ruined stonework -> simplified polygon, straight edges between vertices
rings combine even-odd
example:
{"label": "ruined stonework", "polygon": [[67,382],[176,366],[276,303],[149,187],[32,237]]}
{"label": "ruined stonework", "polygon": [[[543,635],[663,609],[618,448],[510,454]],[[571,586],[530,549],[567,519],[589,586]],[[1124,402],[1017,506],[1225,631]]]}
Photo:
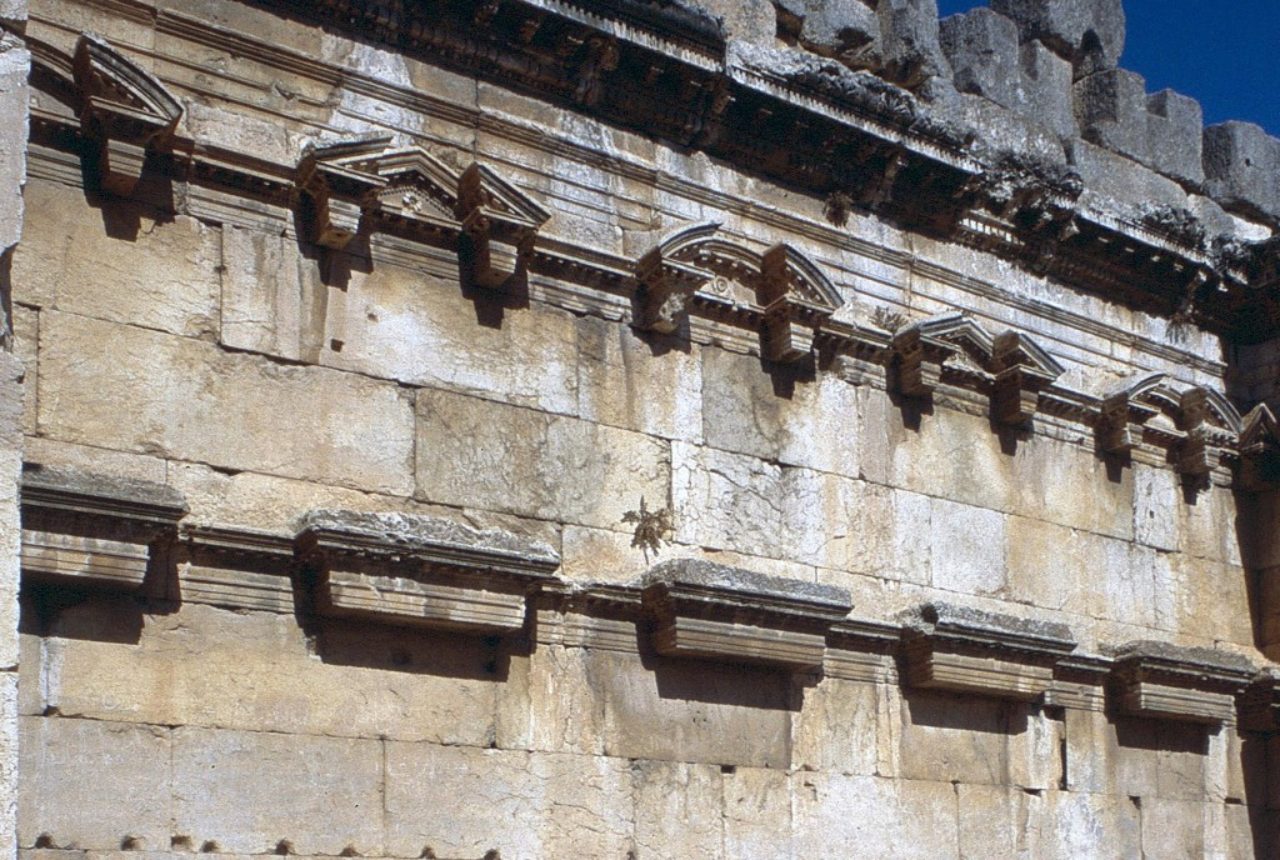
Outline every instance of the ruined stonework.
{"label": "ruined stonework", "polygon": [[0,281],[5,323],[0,381],[0,860],[129,860],[191,855],[429,858],[1273,858],[1280,855],[1280,337],[1280,142],[1247,123],[1203,128],[1199,105],[1117,66],[1126,35],[1120,0],[1005,0],[940,22],[933,0],[188,0],[0,0]]}

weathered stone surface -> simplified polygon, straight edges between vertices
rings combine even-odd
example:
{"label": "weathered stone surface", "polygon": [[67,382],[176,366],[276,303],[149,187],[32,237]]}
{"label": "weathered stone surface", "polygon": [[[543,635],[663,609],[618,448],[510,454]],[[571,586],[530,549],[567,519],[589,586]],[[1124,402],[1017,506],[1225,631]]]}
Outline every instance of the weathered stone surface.
{"label": "weathered stone surface", "polygon": [[880,0],[876,8],[881,22],[881,39],[878,71],[887,78],[910,88],[919,87],[930,79],[949,75],[950,69],[939,41],[939,14],[936,0]]}
{"label": "weathered stone surface", "polygon": [[1254,123],[1228,122],[1205,128],[1203,140],[1203,158],[1207,189],[1211,196],[1230,210],[1262,214],[1271,218],[1280,217],[1280,180],[1276,179],[1280,166],[1280,142]]}
{"label": "weathered stone surface", "polygon": [[[44,433],[72,442],[108,444],[130,451],[165,454],[175,458],[407,495],[411,489],[412,411],[406,397],[395,386],[329,370],[278,365],[252,356],[224,354],[200,342],[65,314],[46,313],[44,332],[49,344],[41,361],[46,374],[39,421]],[[86,364],[79,358],[87,352],[99,354],[101,344],[110,344],[110,360]],[[292,432],[301,425],[310,428],[306,437]]]}
{"label": "weathered stone surface", "polygon": [[[19,792],[18,845],[32,847],[46,833],[54,845],[87,849],[114,850],[129,836],[144,847],[162,850],[169,847],[171,820],[170,731],[162,728],[89,720],[37,717],[20,718],[20,770],[25,788]],[[95,774],[92,780],[84,778],[87,772]]]}
{"label": "weathered stone surface", "polygon": [[853,845],[870,855],[903,858],[949,858],[958,856],[955,788],[950,783],[811,773],[793,775],[796,855],[819,857],[837,856]]}
{"label": "weathered stone surface", "polygon": [[758,852],[762,855],[781,858],[792,857],[795,831],[790,778],[785,772],[771,769],[738,768],[724,775],[724,844],[726,857],[743,857]]}
{"label": "weathered stone surface", "polygon": [[635,802],[635,855],[638,859],[676,857],[713,859],[724,857],[721,816],[723,803],[722,776],[718,767],[641,761],[632,765],[633,787]]}
{"label": "weathered stone surface", "polygon": [[819,0],[788,0],[779,4],[780,30],[786,22],[785,15],[790,14],[796,20],[797,38],[805,47],[818,53],[841,57],[849,56],[880,37],[880,22],[873,5],[860,0],[838,0],[834,2]]}
{"label": "weathered stone surface", "polygon": [[[569,418],[560,417],[425,389],[417,397],[417,498],[436,503],[482,508],[607,528],[623,528],[622,514],[638,507],[642,496],[658,507],[669,495],[671,461],[667,446],[649,437]],[[566,474],[575,476],[569,483],[562,480]]]}
{"label": "weathered stone surface", "polygon": [[892,732],[892,720],[881,720],[888,690],[882,685],[849,681],[827,677],[817,686],[804,692],[804,708],[794,718],[792,733],[792,765],[806,770],[868,775],[879,773],[880,746]]}
{"label": "weathered stone surface", "polygon": [[172,820],[173,833],[187,836],[195,846],[212,840],[223,850],[251,854],[269,854],[286,842],[296,853],[337,855],[349,846],[365,855],[383,854],[383,751],[381,742],[254,732],[215,731],[188,727],[175,729],[172,738],[173,797]]}
{"label": "weathered stone surface", "polygon": [[985,7],[978,7],[966,13],[949,16],[941,21],[940,30],[941,45],[953,70],[955,85],[959,91],[984,96],[1005,106],[1012,106],[1018,85],[1017,65],[1019,37],[1017,25],[1010,19]]}
{"label": "weathered stone surface", "polygon": [[[7,116],[12,118],[0,140],[0,210],[0,256],[3,260],[22,236],[24,223],[23,185],[27,179],[26,148],[28,128],[27,107],[29,96],[28,84],[31,56],[22,40],[7,30],[0,35],[0,102]],[[11,21],[20,27],[25,21],[26,0],[5,0],[0,6],[0,20]]]}
{"label": "weathered stone surface", "polygon": [[1006,588],[1006,549],[1005,516],[1000,512],[934,499],[931,512],[932,544],[932,583],[936,588],[968,594],[999,595]]}
{"label": "weathered stone surface", "polygon": [[171,219],[128,202],[107,203],[102,218],[90,219],[82,216],[85,206],[82,191],[46,183],[33,183],[28,192],[26,234],[29,240],[14,253],[13,272],[16,300],[51,309],[193,337],[206,337],[216,332],[219,316],[219,231],[185,216]]}
{"label": "weathered stone surface", "polygon": [[525,752],[392,743],[387,745],[386,827],[388,852],[396,856],[416,856],[430,850],[443,857],[479,857],[491,849],[517,860],[532,860],[552,856],[624,856],[630,847],[634,813],[631,769],[623,759],[555,754],[531,755]]}
{"label": "weathered stone surface", "polygon": [[1138,74],[1119,69],[1091,74],[1075,85],[1076,114],[1083,137],[1133,159],[1180,182],[1198,185],[1205,177],[1201,156],[1203,117],[1199,104],[1192,99],[1169,90],[1150,95],[1145,93],[1145,80]]}
{"label": "weathered stone surface", "polygon": [[1079,75],[1115,68],[1123,52],[1125,41],[1125,16],[1121,0],[993,0],[991,8],[1017,22],[1023,42],[1038,39],[1077,65]]}

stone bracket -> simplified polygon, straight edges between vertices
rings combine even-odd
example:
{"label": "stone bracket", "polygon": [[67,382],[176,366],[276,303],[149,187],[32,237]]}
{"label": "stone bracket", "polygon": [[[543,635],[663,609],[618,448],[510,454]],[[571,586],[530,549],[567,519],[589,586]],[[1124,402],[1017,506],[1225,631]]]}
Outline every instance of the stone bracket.
{"label": "stone bracket", "polygon": [[365,214],[376,192],[387,186],[387,179],[377,173],[377,160],[386,150],[392,138],[383,135],[309,148],[298,166],[296,184],[300,192],[308,197],[311,203],[311,240],[323,247],[337,251],[344,250],[362,230]]}
{"label": "stone bracket", "polygon": [[996,337],[993,342],[992,359],[994,374],[992,400],[992,415],[998,423],[1010,426],[1022,426],[1032,420],[1040,407],[1040,393],[1062,374],[1063,368],[1029,339],[1020,333],[1009,331]]}
{"label": "stone bracket", "polygon": [[688,315],[688,306],[692,295],[712,280],[712,274],[689,264],[667,258],[660,247],[654,247],[636,262],[635,273],[641,288],[638,304],[636,324],[639,328],[669,334],[677,331]]}
{"label": "stone bracket", "polygon": [[1108,397],[1102,402],[1096,432],[1099,448],[1106,453],[1120,455],[1128,454],[1141,443],[1144,424],[1157,414],[1157,410],[1153,408],[1134,401],[1126,391]]}
{"label": "stone bracket", "polygon": [[1114,651],[1115,668],[1111,680],[1112,691],[1117,708],[1121,713],[1145,717],[1215,725],[1230,725],[1236,722],[1236,699],[1243,693],[1255,676],[1256,670],[1250,661],[1240,655],[1202,648],[1184,648],[1157,642],[1137,641],[1121,646]]}
{"label": "stone bracket", "polygon": [[1055,666],[1075,649],[1076,643],[1066,625],[1033,621],[934,602],[925,604],[902,615],[907,682],[912,686],[1023,701],[1041,700],[1053,686]]}
{"label": "stone bracket", "polygon": [[896,389],[905,397],[926,398],[931,396],[940,382],[944,364],[957,353],[957,348],[940,340],[927,336],[918,324],[901,329],[892,338],[893,365]]}
{"label": "stone bracket", "polygon": [[182,106],[158,81],[97,36],[85,34],[77,42],[73,64],[74,80],[81,93],[81,128],[86,137],[97,146],[97,167],[102,189],[124,197],[132,194],[143,172],[148,152],[161,150],[168,146],[183,111]]}
{"label": "stone bracket", "polygon": [[302,519],[295,543],[304,566],[315,578],[315,607],[321,616],[365,618],[390,624],[446,629],[478,634],[511,634],[524,629],[527,595],[535,584],[552,580],[560,558],[549,546],[497,530],[479,531],[441,519],[399,514],[374,514],[343,511],[314,511]]}
{"label": "stone bracket", "polygon": [[[1175,466],[1180,473],[1191,480],[1204,481],[1221,465],[1224,449],[1230,440],[1226,438],[1228,434],[1214,427],[1211,422],[1211,412],[1215,411],[1216,401],[1222,401],[1231,416],[1235,415],[1234,409],[1219,395],[1203,387],[1195,387],[1184,392],[1181,397],[1179,417],[1179,426],[1186,436],[1177,449]],[[1238,415],[1234,420],[1234,429],[1238,429],[1239,422]],[[1222,409],[1220,405],[1217,410],[1221,415]]]}
{"label": "stone bracket", "polygon": [[782,579],[699,560],[679,559],[656,565],[643,577],[643,605],[653,621],[652,642],[658,653],[669,656],[773,665],[797,671],[816,671],[823,667],[827,635],[832,625],[844,619],[851,607],[848,591],[835,587]]}
{"label": "stone bracket", "polygon": [[812,355],[817,331],[843,303],[840,294],[822,271],[805,256],[786,243],[780,243],[767,250],[761,260],[762,289],[761,300],[764,307],[763,330],[761,334],[762,350],[766,359],[777,362],[797,362]]}

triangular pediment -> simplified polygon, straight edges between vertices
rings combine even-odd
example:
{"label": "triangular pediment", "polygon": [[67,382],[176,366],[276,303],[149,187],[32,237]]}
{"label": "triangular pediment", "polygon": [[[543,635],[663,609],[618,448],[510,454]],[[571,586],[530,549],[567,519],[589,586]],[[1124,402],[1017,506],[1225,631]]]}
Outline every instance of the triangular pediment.
{"label": "triangular pediment", "polygon": [[408,218],[423,218],[456,224],[458,174],[446,164],[418,146],[386,151],[374,161],[374,170],[387,184],[376,192],[380,211]]}
{"label": "triangular pediment", "polygon": [[960,355],[966,357],[976,369],[987,370],[991,368],[994,339],[984,328],[965,314],[956,312],[930,317],[915,324],[923,336],[956,346]]}
{"label": "triangular pediment", "polygon": [[550,219],[551,214],[528,195],[484,165],[474,163],[463,172],[458,183],[458,196],[459,216],[464,217],[477,211],[485,217],[513,227],[532,232],[537,230]]}
{"label": "triangular pediment", "polygon": [[1239,444],[1242,451],[1259,450],[1275,450],[1280,448],[1280,427],[1273,412],[1265,403],[1260,403],[1244,417],[1239,439]]}

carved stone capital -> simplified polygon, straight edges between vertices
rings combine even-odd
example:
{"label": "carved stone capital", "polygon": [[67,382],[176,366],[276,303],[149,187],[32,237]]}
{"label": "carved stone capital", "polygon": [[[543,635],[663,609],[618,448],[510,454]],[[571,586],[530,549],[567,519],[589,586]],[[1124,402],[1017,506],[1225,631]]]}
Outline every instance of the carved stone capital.
{"label": "carved stone capital", "polygon": [[1236,722],[1236,697],[1244,691],[1255,675],[1256,669],[1247,658],[1232,653],[1202,648],[1185,648],[1153,641],[1136,641],[1122,646],[1114,650],[1115,667],[1111,682],[1118,709],[1123,713],[1146,717],[1218,725]]}
{"label": "carved stone capital", "polygon": [[833,624],[843,619],[852,607],[848,592],[841,588],[778,578],[698,560],[678,559],[654,566],[642,580],[644,608],[654,621],[653,645],[663,655],[776,665],[797,670],[815,670],[823,665],[827,634]]}
{"label": "carved stone capital", "polygon": [[315,610],[324,616],[367,618],[385,623],[440,628],[481,634],[514,633],[524,629],[527,594],[534,585],[552,578],[560,557],[546,545],[497,530],[479,531],[442,519],[401,514],[377,514],[342,511],[314,511],[302,519],[296,540],[300,559],[315,579]]}
{"label": "carved stone capital", "polygon": [[1076,643],[1066,625],[1033,621],[934,602],[923,605],[900,616],[905,626],[904,633],[908,683],[917,687],[947,690],[1022,701],[1035,701],[1044,696],[1054,681],[1055,665],[1076,649]]}
{"label": "carved stone capital", "polygon": [[1135,401],[1128,392],[1120,392],[1106,398],[1101,405],[1096,432],[1099,448],[1107,453],[1120,455],[1127,454],[1142,442],[1142,426],[1149,420],[1156,415],[1158,410]]}

